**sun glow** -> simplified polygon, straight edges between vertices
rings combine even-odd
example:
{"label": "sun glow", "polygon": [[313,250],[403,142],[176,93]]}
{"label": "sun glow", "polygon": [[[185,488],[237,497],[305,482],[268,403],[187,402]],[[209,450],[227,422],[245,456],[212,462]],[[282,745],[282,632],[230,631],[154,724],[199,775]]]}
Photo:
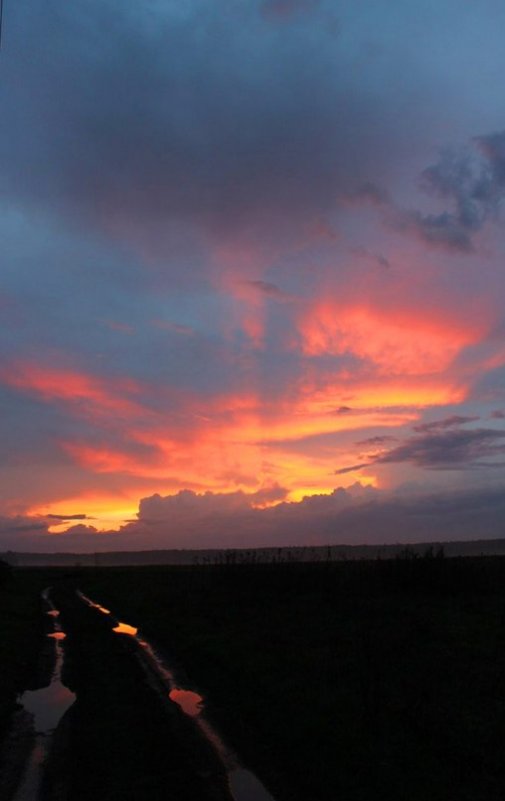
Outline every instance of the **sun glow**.
{"label": "sun glow", "polygon": [[[125,503],[125,499],[119,499],[114,495],[106,498],[93,496],[85,494],[42,506],[34,507],[27,511],[31,515],[45,517],[49,515],[59,515],[62,519],[55,520],[48,528],[50,534],[62,534],[70,528],[76,526],[92,527],[100,531],[112,531],[119,530],[126,521],[135,517],[138,510],[138,493],[133,493],[131,498]],[[83,519],[72,519],[70,510],[76,510],[87,516]]]}
{"label": "sun glow", "polygon": [[[427,408],[464,402],[473,377],[452,367],[462,348],[479,340],[480,329],[417,310],[387,310],[361,305],[342,305],[326,300],[313,302],[298,319],[298,349],[308,365],[289,389],[277,395],[258,391],[256,382],[241,391],[216,391],[205,397],[196,393],[183,398],[175,387],[143,385],[126,377],[113,379],[88,373],[50,368],[23,362],[13,364],[2,374],[6,383],[45,402],[61,404],[72,417],[89,420],[96,430],[94,439],[62,438],[57,446],[96,486],[97,478],[110,488],[101,494],[89,491],[29,509],[29,514],[59,517],[48,521],[50,534],[114,532],[137,517],[140,499],[156,493],[167,496],[185,488],[197,492],[232,493],[239,491],[251,494],[269,485],[282,488],[288,501],[300,501],[306,496],[331,493],[336,486],[349,486],[358,480],[362,485],[376,487],[379,479],[365,468],[335,476],[336,469],[361,462],[353,454],[352,442],[368,436],[373,430],[407,430]],[[319,375],[317,357],[335,357],[350,353],[359,360],[348,367],[336,360],[335,370]],[[279,500],[264,500],[259,508],[275,505]],[[118,482],[129,487],[117,492]],[[254,298],[252,306],[264,307]]]}

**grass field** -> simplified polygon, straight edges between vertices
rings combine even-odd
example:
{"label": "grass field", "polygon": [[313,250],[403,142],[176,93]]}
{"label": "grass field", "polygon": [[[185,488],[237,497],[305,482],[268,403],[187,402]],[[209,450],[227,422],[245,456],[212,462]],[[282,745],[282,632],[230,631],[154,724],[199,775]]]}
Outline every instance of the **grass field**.
{"label": "grass field", "polygon": [[[107,640],[105,629],[98,640],[71,599],[76,586],[149,637],[178,669],[185,686],[197,686],[207,698],[209,713],[231,744],[264,781],[278,801],[360,801],[386,798],[390,801],[501,801],[505,795],[505,559],[498,557],[469,559],[413,558],[407,553],[405,558],[385,561],[296,564],[113,568],[52,571],[51,580],[74,629],[74,641],[67,669],[78,695],[92,692],[100,674],[119,674],[122,657]],[[9,639],[18,646],[3,650],[3,709],[9,709],[8,695],[27,679],[40,641],[37,591],[47,578],[41,571],[22,570],[1,589],[3,621],[12,618]],[[121,712],[122,705],[136,693],[126,667],[113,700],[124,727],[129,716]],[[108,689],[103,687],[89,706],[96,727],[107,715]],[[126,735],[114,745],[119,765],[134,745]],[[92,734],[92,723],[85,733],[84,717],[74,722],[76,744]],[[135,712],[144,727],[149,725],[141,706],[150,703],[143,697]],[[84,757],[74,756],[73,772],[83,772]],[[85,654],[78,655],[85,636],[92,640]],[[107,722],[105,741],[115,733]],[[90,654],[95,653],[95,674],[90,667]]]}
{"label": "grass field", "polygon": [[36,686],[46,678],[47,670],[43,657],[43,648],[47,623],[43,615],[40,594],[47,584],[51,570],[33,570],[14,574],[6,573],[0,583],[0,710],[0,739],[4,736],[13,711],[18,693]]}
{"label": "grass field", "polygon": [[499,558],[454,560],[433,558],[417,559],[407,558],[380,562],[222,566],[211,568],[148,568],[89,572],[82,576],[86,590],[155,640],[211,700],[211,712],[232,741],[280,799],[324,801],[385,798],[414,801],[503,799],[505,792],[503,745],[505,738],[505,561]]}

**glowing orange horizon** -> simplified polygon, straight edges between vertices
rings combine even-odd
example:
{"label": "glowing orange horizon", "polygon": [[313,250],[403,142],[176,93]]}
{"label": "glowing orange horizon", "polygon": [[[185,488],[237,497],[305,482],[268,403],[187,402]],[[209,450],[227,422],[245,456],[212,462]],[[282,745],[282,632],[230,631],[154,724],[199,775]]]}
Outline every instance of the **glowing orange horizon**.
{"label": "glowing orange horizon", "polygon": [[[139,500],[157,492],[165,496],[186,488],[197,492],[232,493],[238,490],[251,494],[272,484],[286,489],[286,500],[297,501],[310,494],[330,494],[337,484],[346,487],[358,480],[365,485],[378,486],[380,468],[365,467],[335,479],[335,471],[357,462],[349,435],[364,438],[373,430],[404,430],[418,419],[423,409],[461,404],[467,398],[476,368],[454,366],[464,349],[481,341],[486,327],[429,311],[405,308],[383,310],[369,305],[324,299],[303,307],[293,304],[294,326],[306,364],[296,381],[273,399],[253,385],[238,391],[185,395],[175,387],[147,385],[126,377],[114,378],[20,361],[5,367],[0,376],[6,384],[48,403],[61,403],[70,416],[94,423],[94,439],[62,436],[58,447],[83,473],[83,492],[64,493],[45,504],[35,504],[28,512],[35,515],[64,515],[68,509],[88,514],[89,520],[54,520],[49,531],[57,536],[75,525],[91,526],[100,531],[117,531],[128,521],[136,518]],[[265,300],[248,286],[237,291],[251,313],[250,320],[242,318],[243,328],[257,345],[263,336]],[[337,362],[333,373],[327,366],[323,381],[317,369],[317,357],[350,354],[359,361],[350,369]],[[490,365],[503,361],[503,349],[486,357]],[[265,508],[279,501],[264,501]],[[126,487],[118,494],[117,485]]]}

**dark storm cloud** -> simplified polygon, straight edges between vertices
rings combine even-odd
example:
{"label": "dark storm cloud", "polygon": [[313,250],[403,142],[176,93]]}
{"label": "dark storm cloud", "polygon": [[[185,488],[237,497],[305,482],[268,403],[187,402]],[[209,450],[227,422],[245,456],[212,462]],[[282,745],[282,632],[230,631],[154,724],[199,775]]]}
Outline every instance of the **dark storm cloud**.
{"label": "dark storm cloud", "polygon": [[335,475],[341,475],[359,470],[369,465],[369,461],[364,463],[360,463],[345,467],[335,470]]}
{"label": "dark storm cloud", "polygon": [[401,213],[396,220],[397,228],[412,232],[427,243],[450,251],[471,252],[475,248],[474,238],[486,222],[497,217],[505,196],[505,131],[493,134],[475,137],[472,142],[473,146],[460,151],[448,150],[443,151],[438,162],[424,170],[421,177],[421,185],[425,192],[433,197],[450,203],[451,208],[437,214],[425,214],[415,210]]}
{"label": "dark storm cloud", "polygon": [[396,440],[397,438],[390,435],[378,435],[356,442],[357,445],[374,446],[382,445],[388,442]]}
{"label": "dark storm cloud", "polygon": [[7,535],[11,535],[15,536],[20,533],[26,534],[36,532],[42,532],[47,533],[47,524],[44,520],[27,516],[18,516],[14,517],[2,516],[0,518],[0,534],[4,536]]}
{"label": "dark storm cloud", "polygon": [[[11,52],[5,66],[0,99],[5,110],[0,135],[0,157],[5,164],[1,193],[77,214],[80,222],[91,219],[108,229],[125,227],[128,220],[139,226],[186,219],[216,231],[235,230],[237,225],[259,221],[266,227],[332,207],[339,196],[381,204],[384,194],[371,179],[381,156],[393,158],[395,135],[382,112],[379,97],[351,90],[341,75],[338,43],[312,15],[310,25],[286,29],[266,26],[254,4],[243,4],[222,15],[222,10],[201,2],[188,3],[182,13],[174,6],[142,15],[126,3],[90,1],[84,10],[71,4],[25,7],[22,3],[11,9]],[[307,3],[291,2],[280,5],[299,10]]]}
{"label": "dark storm cloud", "polygon": [[175,496],[146,498],[140,503],[139,520],[128,523],[120,532],[98,533],[93,526],[75,525],[66,534],[50,535],[36,520],[19,522],[0,519],[0,548],[20,551],[63,552],[81,551],[85,552],[108,551],[117,549],[144,550],[163,548],[254,547],[339,544],[370,544],[492,538],[502,531],[505,520],[505,494],[503,486],[454,492],[424,494],[400,497],[356,484],[347,489],[337,488],[331,494],[310,496],[297,503],[283,503],[264,509],[251,507],[247,497],[238,498],[237,493],[197,495],[185,490]]}
{"label": "dark storm cloud", "polygon": [[49,533],[47,524],[36,518],[24,518],[25,522],[20,522],[23,518],[16,518],[0,517],[0,550],[11,551],[43,553],[88,551],[93,552],[105,546],[106,551],[121,546],[116,532],[108,532],[106,536],[101,535],[93,526],[77,525],[73,526],[63,534]]}
{"label": "dark storm cloud", "polygon": [[139,505],[139,520],[124,527],[122,531],[130,542],[141,543],[143,548],[152,547],[183,547],[191,542],[191,547],[210,547],[211,542],[221,547],[233,546],[276,545],[316,541],[323,542],[342,511],[353,506],[369,502],[375,499],[375,490],[355,484],[349,489],[338,488],[328,495],[314,495],[293,503],[282,502],[268,508],[260,508],[266,503],[282,500],[286,492],[280,487],[271,487],[252,494],[240,492],[199,494],[184,490],[175,495],[163,497],[156,495],[142,499]]}
{"label": "dark storm cloud", "polygon": [[498,532],[502,532],[505,521],[505,489],[501,486],[494,488],[422,495],[402,498],[392,496],[381,497],[379,493],[377,499],[365,504],[360,504],[343,509],[337,518],[327,522],[328,538],[330,542],[367,542],[371,543],[392,542],[410,542],[434,540],[479,539],[496,537]]}
{"label": "dark storm cloud", "polygon": [[419,433],[434,432],[438,432],[438,431],[478,420],[479,416],[471,416],[453,415],[443,419],[413,426],[413,430]]}
{"label": "dark storm cloud", "polygon": [[502,198],[498,195],[498,191],[505,189],[505,131],[501,131],[496,133],[475,137],[475,142],[486,158],[489,166],[490,172],[487,182],[483,182],[480,191],[482,197],[487,197],[496,200]]}
{"label": "dark storm cloud", "polygon": [[66,515],[60,514],[47,514],[46,517],[50,519],[55,519],[63,521],[78,520],[82,520],[89,519],[86,514],[70,514]]}
{"label": "dark storm cloud", "polygon": [[[499,431],[495,429],[476,429],[467,431],[461,430],[454,430],[438,433],[432,433],[412,439],[376,459],[376,463],[388,463],[409,462],[415,465],[435,469],[466,469],[479,466],[482,459],[505,455],[505,445],[502,441],[505,437],[505,431]],[[493,462],[486,462],[486,466],[493,466]],[[495,465],[503,467],[503,461]]]}
{"label": "dark storm cloud", "polygon": [[93,535],[98,533],[96,528],[92,526],[87,526],[83,524],[79,524],[70,527],[65,533],[65,535],[69,535],[71,539],[76,535]]}
{"label": "dark storm cloud", "polygon": [[276,285],[270,282],[265,281],[261,280],[249,280],[244,282],[244,284],[254,290],[263,295],[274,297],[281,297],[285,295],[280,288]]}
{"label": "dark storm cloud", "polygon": [[[345,474],[372,465],[406,463],[430,469],[447,470],[465,470],[483,467],[499,468],[504,466],[504,460],[494,461],[497,457],[505,457],[505,431],[488,428],[468,430],[457,428],[460,424],[472,421],[475,417],[464,417],[454,416],[447,419],[414,427],[416,431],[421,434],[409,438],[400,445],[379,455],[371,454],[368,462],[345,467],[335,471],[335,474]],[[483,462],[484,458],[493,460]]]}
{"label": "dark storm cloud", "polygon": [[397,227],[401,230],[412,233],[428,244],[437,247],[451,251],[466,253],[473,252],[472,231],[477,228],[470,229],[462,223],[455,214],[445,212],[439,215],[428,214],[424,215],[417,211],[410,211],[402,214],[397,221]]}
{"label": "dark storm cloud", "polygon": [[219,493],[207,492],[203,494],[198,494],[190,490],[183,490],[176,494],[163,497],[158,494],[142,499],[139,504],[139,519],[141,523],[153,524],[166,523],[168,519],[177,520],[180,524],[210,515],[226,515],[249,511],[255,507],[284,500],[288,492],[283,488],[278,486],[272,486],[253,493],[247,493],[240,491],[229,493]]}
{"label": "dark storm cloud", "polygon": [[379,266],[383,268],[389,269],[391,265],[389,261],[383,254],[375,252],[363,247],[352,248],[352,253],[357,256],[372,260],[374,262]]}
{"label": "dark storm cloud", "polygon": [[357,186],[342,194],[341,200],[348,203],[361,205],[363,203],[368,203],[375,206],[381,206],[387,204],[390,200],[388,192],[382,187],[370,181],[364,181]]}

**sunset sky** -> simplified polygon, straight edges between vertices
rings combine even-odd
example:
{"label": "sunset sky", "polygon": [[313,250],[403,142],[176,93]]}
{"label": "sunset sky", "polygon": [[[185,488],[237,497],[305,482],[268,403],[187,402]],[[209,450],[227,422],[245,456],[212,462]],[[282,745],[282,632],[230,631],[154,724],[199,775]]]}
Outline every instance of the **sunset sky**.
{"label": "sunset sky", "polygon": [[214,0],[4,0],[0,79],[0,548],[41,551],[386,542],[502,536],[505,517],[505,94],[505,4],[500,0]]}

